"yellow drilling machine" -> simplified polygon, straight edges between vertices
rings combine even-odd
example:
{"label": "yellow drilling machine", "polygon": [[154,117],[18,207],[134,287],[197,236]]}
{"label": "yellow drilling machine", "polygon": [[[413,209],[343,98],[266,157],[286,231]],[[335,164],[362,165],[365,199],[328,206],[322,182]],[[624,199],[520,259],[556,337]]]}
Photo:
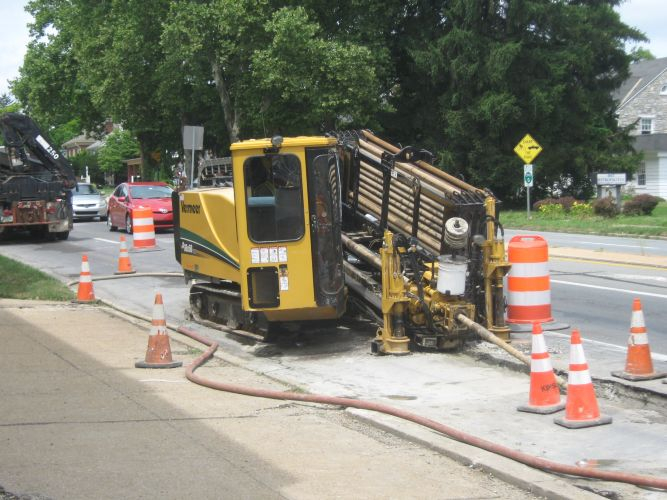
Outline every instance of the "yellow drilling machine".
{"label": "yellow drilling machine", "polygon": [[478,189],[433,166],[430,152],[411,147],[395,147],[365,129],[322,136],[244,140],[231,145],[231,167],[211,185],[174,193],[175,253],[191,286],[190,301],[193,318],[271,337],[283,325],[341,318],[351,300],[375,311],[383,322],[371,344],[374,354],[401,354],[409,352],[411,345],[440,350],[456,348],[464,341],[475,321],[501,339],[507,340],[510,332],[504,321],[503,278],[508,270],[495,199],[490,191]]}

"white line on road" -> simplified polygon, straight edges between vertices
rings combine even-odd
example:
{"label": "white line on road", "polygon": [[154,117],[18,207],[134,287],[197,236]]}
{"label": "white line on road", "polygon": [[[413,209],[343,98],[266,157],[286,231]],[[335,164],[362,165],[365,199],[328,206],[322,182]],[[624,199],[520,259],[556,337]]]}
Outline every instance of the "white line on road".
{"label": "white line on road", "polygon": [[578,243],[588,245],[597,245],[604,246],[623,247],[631,248],[646,249],[656,249],[659,247],[647,246],[636,245],[616,244],[596,242],[581,241],[577,241]]}
{"label": "white line on road", "polygon": [[667,295],[648,292],[644,292],[617,288],[586,284],[566,281],[556,280],[551,279],[551,283],[555,283],[559,284],[589,288],[612,291],[635,295],[647,296],[659,298],[663,298],[667,299]]}
{"label": "white line on road", "polygon": [[110,243],[116,244],[120,244],[120,242],[118,241],[110,240],[102,238],[94,238],[94,240]]}
{"label": "white line on road", "polygon": [[[584,342],[589,343],[601,345],[606,347],[610,347],[620,351],[627,351],[627,345],[618,345],[590,339],[582,339]],[[651,351],[651,356],[654,360],[663,361],[667,361],[667,355]],[[571,337],[570,334],[565,334],[557,332],[551,331],[547,334],[551,335],[569,339]]]}

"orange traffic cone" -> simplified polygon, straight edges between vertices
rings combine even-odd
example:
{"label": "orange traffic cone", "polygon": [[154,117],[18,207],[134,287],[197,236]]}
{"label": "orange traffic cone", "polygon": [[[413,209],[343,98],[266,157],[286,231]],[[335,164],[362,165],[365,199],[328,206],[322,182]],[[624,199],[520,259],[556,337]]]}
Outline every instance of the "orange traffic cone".
{"label": "orange traffic cone", "polygon": [[163,304],[162,295],[157,292],[155,299],[153,310],[151,330],[148,340],[148,344],[145,361],[139,361],[135,363],[135,367],[140,368],[174,368],[182,365],[182,361],[172,361],[169,337],[166,331],[166,322]]}
{"label": "orange traffic cone", "polygon": [[571,336],[570,359],[570,369],[568,377],[568,382],[566,408],[566,413],[564,417],[558,417],[554,419],[555,423],[568,428],[581,428],[612,423],[612,418],[608,416],[602,416],[599,410],[592,381],[584,353],[579,331],[574,329]]}
{"label": "orange traffic cone", "polygon": [[532,333],[531,372],[529,401],[528,405],[522,405],[517,408],[520,411],[542,414],[550,414],[565,408],[565,403],[561,399],[560,392],[546,346],[540,323],[534,321]]}
{"label": "orange traffic cone", "polygon": [[630,334],[628,341],[628,349],[625,370],[610,372],[613,376],[632,381],[638,381],[662,378],[667,376],[667,373],[654,371],[648,339],[641,303],[639,299],[635,298],[633,302],[632,311]]}
{"label": "orange traffic cone", "polygon": [[86,303],[95,302],[96,300],[93,289],[92,277],[90,271],[87,255],[83,255],[82,259],[80,277],[78,286],[77,297],[74,302],[81,303]]}
{"label": "orange traffic cone", "polygon": [[113,274],[131,274],[136,272],[132,267],[127,247],[125,235],[120,235],[120,248],[118,264],[118,270]]}

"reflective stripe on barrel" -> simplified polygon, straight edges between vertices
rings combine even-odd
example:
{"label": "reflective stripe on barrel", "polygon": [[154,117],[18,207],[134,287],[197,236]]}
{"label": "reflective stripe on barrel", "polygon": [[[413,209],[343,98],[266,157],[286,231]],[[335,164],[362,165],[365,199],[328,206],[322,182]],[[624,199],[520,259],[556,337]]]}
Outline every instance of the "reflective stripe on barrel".
{"label": "reflective stripe on barrel", "polygon": [[512,265],[507,280],[508,300],[507,321],[511,323],[527,323],[552,321],[551,308],[550,281],[548,262],[548,247],[546,241],[540,236],[528,235],[517,235],[510,240],[508,247],[508,260]]}

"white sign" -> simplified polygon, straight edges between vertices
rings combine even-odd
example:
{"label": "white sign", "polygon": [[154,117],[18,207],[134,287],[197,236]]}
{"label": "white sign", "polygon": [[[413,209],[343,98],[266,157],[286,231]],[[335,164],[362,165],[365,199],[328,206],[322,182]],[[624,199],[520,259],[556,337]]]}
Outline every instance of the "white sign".
{"label": "white sign", "polygon": [[525,164],[524,167],[524,186],[527,187],[532,187],[534,178],[533,175],[533,165],[531,164]]}
{"label": "white sign", "polygon": [[598,185],[626,185],[627,181],[626,173],[597,173],[596,184]]}
{"label": "white sign", "polygon": [[186,125],[183,129],[183,145],[184,149],[189,150],[203,150],[204,127],[200,126],[192,126]]}

